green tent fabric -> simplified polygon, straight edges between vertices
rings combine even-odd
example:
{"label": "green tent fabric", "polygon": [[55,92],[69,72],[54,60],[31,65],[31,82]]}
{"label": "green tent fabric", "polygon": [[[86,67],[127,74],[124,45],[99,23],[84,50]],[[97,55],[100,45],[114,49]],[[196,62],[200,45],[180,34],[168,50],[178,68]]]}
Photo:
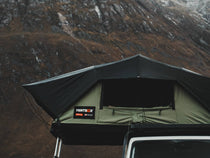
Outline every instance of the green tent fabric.
{"label": "green tent fabric", "polygon": [[[205,109],[205,108],[180,86],[177,84],[174,85],[174,94],[175,110],[170,106],[159,106],[146,108],[138,107],[134,107],[108,106],[104,106],[103,109],[100,109],[101,91],[102,83],[99,83],[93,87],[90,91],[79,100],[62,115],[59,119],[60,123],[69,124],[87,124],[110,125],[128,125],[133,123],[156,124],[210,124],[210,115],[209,111]],[[95,119],[85,119],[83,120],[74,118],[74,107],[79,107],[85,105],[89,107],[93,106],[96,108],[95,113]]]}

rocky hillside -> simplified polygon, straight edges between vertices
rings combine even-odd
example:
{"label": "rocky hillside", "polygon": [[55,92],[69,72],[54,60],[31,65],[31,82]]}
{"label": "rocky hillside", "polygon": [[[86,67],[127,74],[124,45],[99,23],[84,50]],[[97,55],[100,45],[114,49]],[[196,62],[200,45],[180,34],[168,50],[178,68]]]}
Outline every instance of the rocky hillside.
{"label": "rocky hillside", "polygon": [[[22,88],[22,84],[36,81],[88,66],[117,60],[140,53],[155,59],[171,64],[184,67],[203,74],[209,76],[210,68],[210,30],[209,19],[202,17],[198,14],[177,6],[177,4],[165,5],[160,1],[150,0],[70,0],[0,0],[0,113],[0,130],[0,157],[17,158],[31,158],[40,157],[45,158],[52,157],[53,153],[55,140],[49,132],[50,117],[45,112],[41,110]],[[61,157],[64,158],[70,157],[81,158],[86,157],[117,158],[121,158],[121,147],[89,147],[63,146]],[[208,8],[207,12],[209,16]]]}

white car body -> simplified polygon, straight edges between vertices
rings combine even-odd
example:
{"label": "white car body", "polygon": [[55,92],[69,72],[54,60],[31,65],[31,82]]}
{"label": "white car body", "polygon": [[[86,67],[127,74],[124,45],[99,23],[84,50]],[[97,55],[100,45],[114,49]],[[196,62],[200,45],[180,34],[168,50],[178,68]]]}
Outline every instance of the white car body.
{"label": "white car body", "polygon": [[132,158],[132,147],[135,142],[142,141],[148,141],[163,140],[199,140],[199,141],[201,140],[210,141],[210,136],[148,136],[146,137],[134,137],[130,139],[127,150],[126,157],[127,158]]}

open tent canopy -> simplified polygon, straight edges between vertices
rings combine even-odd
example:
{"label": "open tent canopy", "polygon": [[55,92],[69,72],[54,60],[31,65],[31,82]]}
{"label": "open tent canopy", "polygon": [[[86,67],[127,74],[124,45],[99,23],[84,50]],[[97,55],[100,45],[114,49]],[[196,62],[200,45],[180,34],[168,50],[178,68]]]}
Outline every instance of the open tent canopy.
{"label": "open tent canopy", "polygon": [[210,79],[206,77],[186,69],[173,66],[159,62],[141,55],[137,55],[129,58],[114,62],[90,67],[58,76],[45,80],[29,84],[22,85],[26,90],[30,92],[36,101],[54,120],[51,132],[56,136],[62,138],[64,144],[122,144],[124,135],[128,129],[129,125],[137,123],[146,124],[210,124]]}

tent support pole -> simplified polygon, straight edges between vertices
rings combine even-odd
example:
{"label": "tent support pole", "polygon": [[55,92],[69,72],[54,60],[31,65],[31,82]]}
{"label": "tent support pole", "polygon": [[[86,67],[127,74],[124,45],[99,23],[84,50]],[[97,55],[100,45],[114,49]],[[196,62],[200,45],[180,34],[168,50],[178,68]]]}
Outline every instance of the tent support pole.
{"label": "tent support pole", "polygon": [[62,139],[60,139],[58,151],[57,157],[59,158],[60,156],[61,149],[62,143]]}
{"label": "tent support pole", "polygon": [[55,149],[54,156],[53,158],[59,158],[60,156],[61,147],[62,143],[62,139],[61,139],[58,137],[57,137]]}

